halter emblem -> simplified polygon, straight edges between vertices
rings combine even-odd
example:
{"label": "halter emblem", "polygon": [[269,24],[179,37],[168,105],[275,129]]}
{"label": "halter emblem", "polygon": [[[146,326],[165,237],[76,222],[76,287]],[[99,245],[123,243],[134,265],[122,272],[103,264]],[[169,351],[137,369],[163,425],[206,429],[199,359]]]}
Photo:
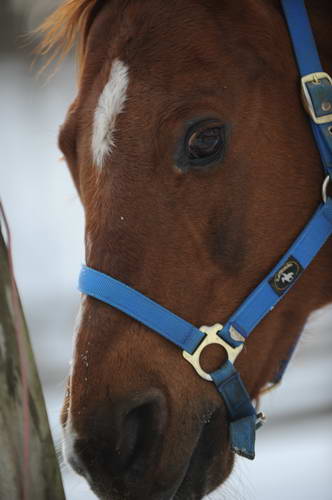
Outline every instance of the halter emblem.
{"label": "halter emblem", "polygon": [[301,265],[294,257],[290,256],[287,261],[283,265],[274,275],[269,281],[269,283],[274,291],[280,296],[284,294],[288,289],[295,281],[301,273],[303,269]]}

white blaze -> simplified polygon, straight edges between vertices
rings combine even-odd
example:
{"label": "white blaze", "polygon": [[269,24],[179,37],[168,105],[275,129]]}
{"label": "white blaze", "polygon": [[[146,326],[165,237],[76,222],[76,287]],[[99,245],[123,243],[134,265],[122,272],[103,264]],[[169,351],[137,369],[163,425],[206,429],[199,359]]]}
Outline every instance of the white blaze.
{"label": "white blaze", "polygon": [[94,163],[97,167],[101,168],[107,156],[111,153],[114,146],[114,135],[116,118],[123,110],[127,95],[127,90],[129,81],[128,72],[128,68],[120,59],[115,59],[111,68],[109,80],[99,98],[94,117],[92,141],[92,151]]}

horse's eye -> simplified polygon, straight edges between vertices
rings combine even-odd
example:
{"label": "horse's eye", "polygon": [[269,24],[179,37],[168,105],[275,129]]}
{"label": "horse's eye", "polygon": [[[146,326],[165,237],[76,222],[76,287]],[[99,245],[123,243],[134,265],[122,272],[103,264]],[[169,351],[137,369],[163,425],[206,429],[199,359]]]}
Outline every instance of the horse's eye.
{"label": "horse's eye", "polygon": [[187,141],[187,153],[189,160],[196,160],[205,159],[213,157],[220,152],[223,147],[224,143],[223,133],[221,127],[211,126],[202,130],[198,130],[193,132],[190,136]]}
{"label": "horse's eye", "polygon": [[176,167],[185,172],[192,169],[199,170],[203,167],[208,167],[216,165],[222,160],[225,152],[225,125],[217,119],[208,119],[191,124],[185,135],[184,139],[181,143],[176,155]]}

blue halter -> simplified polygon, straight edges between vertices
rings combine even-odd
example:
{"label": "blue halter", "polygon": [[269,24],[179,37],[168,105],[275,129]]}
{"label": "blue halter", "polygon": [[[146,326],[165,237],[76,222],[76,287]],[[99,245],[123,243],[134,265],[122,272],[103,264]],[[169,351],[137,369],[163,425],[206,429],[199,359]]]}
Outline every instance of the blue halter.
{"label": "blue halter", "polygon": [[[241,351],[245,341],[253,330],[268,312],[272,310],[291,288],[316,255],[332,233],[332,199],[328,198],[326,192],[328,183],[332,174],[332,80],[322,69],[307,13],[303,0],[283,0],[282,5],[289,29],[301,77],[302,95],[304,105],[310,116],[310,122],[326,176],[323,186],[323,201],[296,240],[278,263],[265,278],[253,291],[222,327],[218,322],[215,326],[197,328],[137,291],[114,278],[86,266],[82,267],[79,282],[79,288],[81,292],[104,302],[120,310],[161,335],[182,349],[184,358],[191,363],[199,375],[206,380],[213,381],[227,407],[230,424],[230,440],[233,451],[252,460],[255,455],[255,431],[262,423],[262,414],[257,415],[248,393],[234,365],[235,360]],[[202,351],[208,344],[219,344],[226,350],[228,359],[222,367],[213,373],[207,373],[201,368],[199,360]],[[283,362],[277,380],[281,378],[288,361]]]}

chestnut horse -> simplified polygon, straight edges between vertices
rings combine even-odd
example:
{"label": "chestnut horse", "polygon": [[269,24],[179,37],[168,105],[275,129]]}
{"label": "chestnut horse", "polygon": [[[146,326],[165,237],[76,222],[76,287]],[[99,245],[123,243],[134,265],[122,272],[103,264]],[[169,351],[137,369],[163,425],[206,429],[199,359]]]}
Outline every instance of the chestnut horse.
{"label": "chestnut horse", "polygon": [[[60,132],[59,145],[65,157],[86,213],[86,264],[123,281],[197,326],[224,321],[271,269],[301,231],[320,201],[322,171],[319,157],[298,92],[298,75],[288,31],[278,0],[68,0],[42,25],[44,53],[57,46],[62,55],[79,39],[79,90]],[[117,310],[90,297],[83,297],[77,331],[74,358],[62,414],[65,455],[74,469],[85,477],[99,498],[138,500],[200,499],[224,482],[232,470],[234,459],[229,443],[225,404],[213,385],[201,379],[183,358],[178,348],[146,327]],[[332,243],[328,243],[284,300],[258,325],[235,364],[252,399],[257,398],[263,386],[275,376],[280,364],[299,335],[310,312],[332,301],[332,282],[328,272],[332,259]],[[307,4],[324,69],[332,74],[331,26],[332,8],[330,0],[308,0]],[[204,353],[202,361],[206,370],[216,369],[224,360],[226,352],[211,345]]]}

